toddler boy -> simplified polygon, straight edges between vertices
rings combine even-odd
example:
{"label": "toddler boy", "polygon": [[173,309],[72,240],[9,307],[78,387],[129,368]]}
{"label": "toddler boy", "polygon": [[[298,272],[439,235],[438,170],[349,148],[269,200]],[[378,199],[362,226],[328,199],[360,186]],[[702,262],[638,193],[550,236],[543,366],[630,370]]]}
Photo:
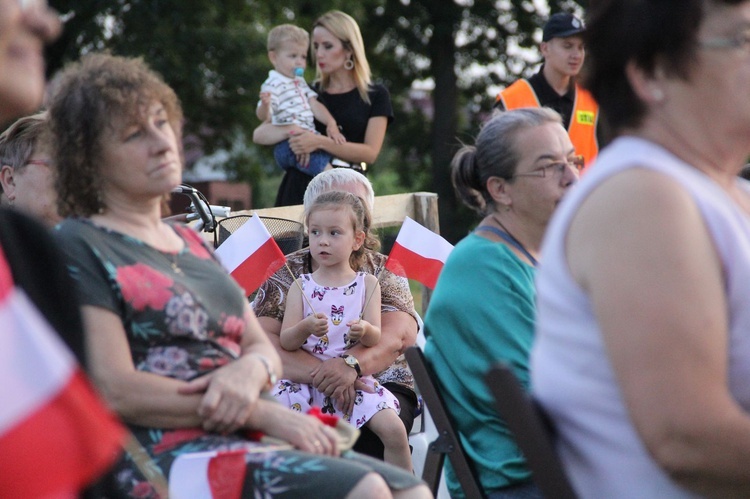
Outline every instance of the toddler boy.
{"label": "toddler boy", "polygon": [[[288,24],[284,24],[275,27],[269,32],[267,46],[269,58],[274,67],[261,87],[260,100],[256,114],[263,121],[269,121],[274,125],[287,128],[288,134],[305,130],[315,133],[314,118],[326,125],[327,135],[338,144],[347,141],[339,130],[336,122],[324,105],[319,102],[316,94],[307,84],[302,76],[306,65],[309,42],[309,35],[304,29]],[[331,166],[332,155],[322,150],[317,150],[310,154],[309,164],[305,165],[300,164],[286,139],[275,145],[274,156],[277,163],[283,169],[295,168],[313,177]]]}

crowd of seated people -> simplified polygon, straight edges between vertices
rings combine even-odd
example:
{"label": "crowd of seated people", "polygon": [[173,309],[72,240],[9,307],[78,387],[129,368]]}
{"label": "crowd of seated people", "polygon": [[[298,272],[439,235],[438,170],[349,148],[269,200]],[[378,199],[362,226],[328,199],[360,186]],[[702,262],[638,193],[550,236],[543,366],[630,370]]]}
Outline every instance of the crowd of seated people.
{"label": "crowd of seated people", "polygon": [[[748,372],[750,314],[744,284],[750,277],[750,192],[746,162],[750,151],[750,112],[741,97],[750,79],[747,26],[750,22],[750,0],[673,0],[671,9],[649,8],[649,22],[636,24],[643,12],[626,2],[603,0],[590,8],[582,35],[591,52],[585,79],[615,140],[604,148],[580,183],[581,162],[557,113],[544,107],[497,112],[482,125],[474,145],[461,147],[453,159],[450,178],[461,201],[482,216],[476,227],[456,246],[442,272],[425,318],[425,354],[488,498],[542,497],[483,380],[493,363],[503,360],[548,414],[557,432],[556,447],[576,492],[583,497],[644,497],[743,496],[749,494],[750,396],[743,382]],[[181,106],[173,90],[141,60],[93,52],[64,67],[44,112],[38,112],[45,83],[40,72],[14,66],[15,43],[39,50],[60,31],[58,21],[44,5],[0,0],[0,186],[0,247],[15,279],[79,358],[104,399],[128,427],[151,464],[168,479],[173,462],[182,455],[203,451],[245,451],[243,496],[430,497],[429,489],[411,472],[387,464],[389,449],[366,424],[353,450],[341,450],[339,433],[317,417],[286,408],[265,396],[283,383],[310,387],[346,419],[368,390],[386,387],[399,438],[410,433],[418,407],[416,388],[402,353],[417,340],[418,320],[408,281],[383,268],[387,257],[369,246],[351,270],[381,288],[381,301],[363,328],[379,330],[379,341],[358,343],[332,359],[282,345],[281,334],[288,296],[296,279],[314,274],[327,257],[308,247],[287,256],[287,265],[264,283],[250,304],[201,237],[188,226],[164,219],[163,202],[182,179]],[[370,181],[355,166],[378,156],[392,112],[385,87],[372,86],[357,23],[334,11],[317,20],[312,35],[321,83],[318,89],[340,125],[343,95],[357,101],[360,137],[340,144],[311,133],[290,138],[290,147],[301,159],[317,148],[342,157],[347,165],[307,178],[288,172],[280,197],[301,199],[308,215],[319,196],[336,191],[351,193],[370,221],[375,197]],[[110,471],[107,494],[125,497],[150,486],[134,455],[125,452]],[[445,474],[451,497],[465,496],[449,463]],[[254,139],[269,142],[272,128],[261,124]],[[716,109],[707,125],[703,104],[709,97]],[[266,443],[260,434],[289,444],[281,448]],[[615,29],[625,18],[633,32]],[[638,41],[618,52],[636,33]]]}

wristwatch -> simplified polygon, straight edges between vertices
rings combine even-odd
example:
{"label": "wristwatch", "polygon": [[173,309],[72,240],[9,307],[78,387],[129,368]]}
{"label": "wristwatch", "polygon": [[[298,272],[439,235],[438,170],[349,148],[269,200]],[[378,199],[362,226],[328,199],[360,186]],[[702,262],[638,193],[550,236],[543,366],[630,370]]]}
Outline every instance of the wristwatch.
{"label": "wristwatch", "polygon": [[361,376],[362,374],[359,362],[358,361],[354,356],[346,354],[342,356],[347,366],[351,367],[351,368],[355,369],[356,372],[358,376]]}
{"label": "wristwatch", "polygon": [[277,380],[277,376],[272,367],[270,362],[268,358],[261,354],[257,353],[251,353],[251,355],[259,360],[264,366],[266,370],[268,377],[268,383],[264,389],[267,391],[272,389],[276,384]]}

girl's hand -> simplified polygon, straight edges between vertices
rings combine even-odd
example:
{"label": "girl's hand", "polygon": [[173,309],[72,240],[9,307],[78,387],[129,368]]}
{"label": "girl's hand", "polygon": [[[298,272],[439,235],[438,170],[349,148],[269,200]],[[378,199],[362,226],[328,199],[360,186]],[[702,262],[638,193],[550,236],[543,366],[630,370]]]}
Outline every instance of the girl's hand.
{"label": "girl's hand", "polygon": [[302,322],[305,329],[309,334],[317,337],[321,337],[327,334],[329,325],[328,317],[322,312],[308,315]]}
{"label": "girl's hand", "polygon": [[364,336],[366,331],[369,324],[368,322],[362,319],[351,321],[346,325],[350,328],[347,336],[350,342],[353,343],[360,340]]}

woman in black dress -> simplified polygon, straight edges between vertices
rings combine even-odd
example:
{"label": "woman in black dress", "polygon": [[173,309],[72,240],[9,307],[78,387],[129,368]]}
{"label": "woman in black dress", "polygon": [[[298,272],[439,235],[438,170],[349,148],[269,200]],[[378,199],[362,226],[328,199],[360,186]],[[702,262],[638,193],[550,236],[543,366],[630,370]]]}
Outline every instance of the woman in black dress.
{"label": "woman in black dress", "polygon": [[[388,124],[394,119],[389,92],[383,85],[372,82],[370,68],[364,52],[364,46],[359,26],[351,16],[339,11],[330,11],[319,18],[314,24],[312,34],[312,52],[316,68],[316,80],[312,88],[319,94],[318,100],[326,106],[338,123],[347,142],[339,145],[325,135],[325,128],[316,122],[321,134],[309,132],[292,132],[290,143],[293,151],[301,157],[303,164],[307,155],[321,148],[334,156],[333,166],[352,168],[364,174],[380,153]],[[279,189],[275,205],[280,206],[301,204],[306,187],[312,177],[301,172],[290,170],[286,172]],[[255,130],[253,140],[260,144],[272,144],[287,137],[278,138],[278,128],[265,122]]]}

